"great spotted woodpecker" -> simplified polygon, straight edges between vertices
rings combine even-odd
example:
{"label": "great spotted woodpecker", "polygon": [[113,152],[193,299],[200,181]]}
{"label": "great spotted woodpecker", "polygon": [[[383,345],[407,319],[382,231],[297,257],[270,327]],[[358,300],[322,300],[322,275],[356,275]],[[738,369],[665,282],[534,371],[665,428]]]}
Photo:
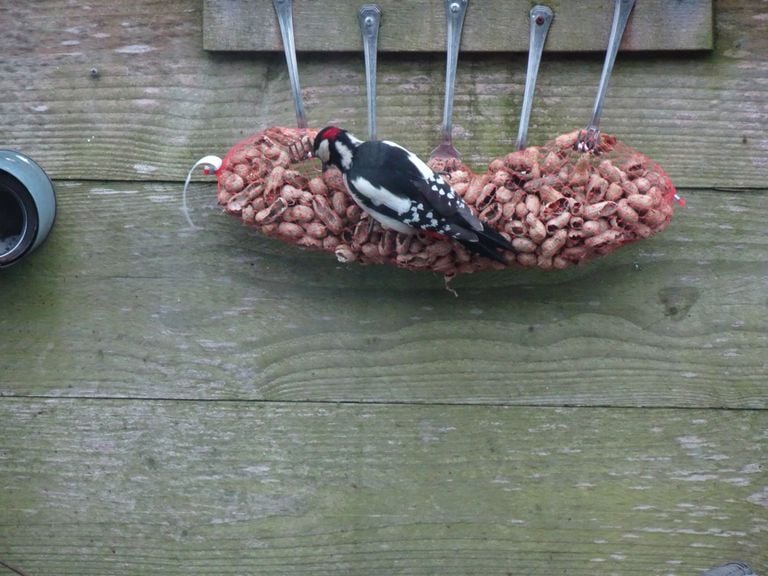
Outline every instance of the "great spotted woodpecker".
{"label": "great spotted woodpecker", "polygon": [[501,262],[506,262],[498,250],[515,250],[508,241],[473,214],[461,198],[441,176],[436,173],[414,154],[396,143],[388,141],[361,141],[345,130],[334,126],[322,128],[315,138],[313,149],[314,155],[322,161],[324,170],[333,165],[341,171],[346,188],[357,204],[372,217],[386,227],[402,233],[413,234],[421,230],[455,239],[471,251]]}

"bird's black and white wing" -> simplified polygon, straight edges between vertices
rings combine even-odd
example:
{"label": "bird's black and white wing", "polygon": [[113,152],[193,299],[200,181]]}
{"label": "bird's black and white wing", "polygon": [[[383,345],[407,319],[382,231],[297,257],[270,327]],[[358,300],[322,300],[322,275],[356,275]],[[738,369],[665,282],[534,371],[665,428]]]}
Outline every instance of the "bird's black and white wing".
{"label": "bird's black and white wing", "polygon": [[441,176],[437,175],[415,155],[393,142],[366,142],[356,150],[355,163],[345,175],[346,183],[353,197],[363,208],[389,227],[402,232],[413,232],[416,228],[470,241],[478,240],[474,232],[483,230],[483,224],[469,209],[463,201]]}

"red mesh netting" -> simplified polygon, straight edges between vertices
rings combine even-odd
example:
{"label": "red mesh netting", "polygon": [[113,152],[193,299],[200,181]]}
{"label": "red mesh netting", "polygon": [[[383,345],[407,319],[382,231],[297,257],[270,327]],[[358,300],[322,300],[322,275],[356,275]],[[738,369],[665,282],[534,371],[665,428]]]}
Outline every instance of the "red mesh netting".
{"label": "red mesh netting", "polygon": [[[516,251],[502,253],[509,265],[545,268],[566,268],[663,230],[671,221],[675,189],[660,165],[609,135],[602,134],[597,153],[576,152],[577,131],[558,137],[542,147],[530,147],[494,160],[485,174],[474,174],[458,160],[429,161],[435,171],[443,172],[458,194],[479,216],[511,241]],[[274,127],[256,134],[232,147],[218,172],[218,201],[226,211],[264,234],[300,246],[334,253],[341,262],[386,263],[409,269],[430,270],[450,275],[506,266],[471,253],[455,241],[419,234],[411,236],[387,230],[362,211],[346,192],[339,172],[335,168],[322,174],[318,161],[308,159],[316,131]]]}

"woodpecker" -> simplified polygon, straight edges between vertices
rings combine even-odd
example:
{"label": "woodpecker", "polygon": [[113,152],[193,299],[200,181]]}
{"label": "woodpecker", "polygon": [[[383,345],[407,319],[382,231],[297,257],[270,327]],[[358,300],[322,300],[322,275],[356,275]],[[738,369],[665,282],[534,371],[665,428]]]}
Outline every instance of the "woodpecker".
{"label": "woodpecker", "polygon": [[456,240],[471,251],[503,263],[506,262],[498,250],[515,251],[507,240],[472,213],[462,199],[441,176],[437,174],[412,152],[391,141],[361,141],[345,130],[334,126],[327,126],[316,135],[313,147],[314,156],[321,160],[324,172],[330,165],[340,169],[347,190],[356,203],[366,212],[385,227],[406,234],[414,234],[420,230]]}

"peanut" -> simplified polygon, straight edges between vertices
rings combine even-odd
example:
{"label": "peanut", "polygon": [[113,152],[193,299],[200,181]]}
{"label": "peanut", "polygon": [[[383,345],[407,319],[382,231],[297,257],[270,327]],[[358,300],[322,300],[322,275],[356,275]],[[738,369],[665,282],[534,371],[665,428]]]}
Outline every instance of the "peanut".
{"label": "peanut", "polygon": [[544,240],[541,245],[541,254],[545,256],[554,256],[564,245],[567,239],[567,231],[561,229],[556,231],[554,235]]}
{"label": "peanut", "polygon": [[331,233],[337,235],[341,234],[344,226],[341,217],[331,209],[326,198],[323,196],[315,196],[312,201],[312,208],[317,216],[327,227]]}
{"label": "peanut", "polygon": [[327,195],[328,189],[323,179],[319,177],[315,177],[310,180],[308,184],[309,191],[313,194],[318,195]]}
{"label": "peanut", "polygon": [[318,239],[324,239],[328,235],[328,231],[327,227],[323,224],[319,222],[309,222],[304,225],[307,236]]}
{"label": "peanut", "polygon": [[519,253],[531,253],[535,252],[538,246],[531,240],[527,238],[517,237],[512,239],[511,243],[515,250]]}
{"label": "peanut", "polygon": [[278,235],[282,236],[289,239],[298,239],[304,235],[304,229],[300,225],[290,222],[281,222],[278,226],[277,231]]}

